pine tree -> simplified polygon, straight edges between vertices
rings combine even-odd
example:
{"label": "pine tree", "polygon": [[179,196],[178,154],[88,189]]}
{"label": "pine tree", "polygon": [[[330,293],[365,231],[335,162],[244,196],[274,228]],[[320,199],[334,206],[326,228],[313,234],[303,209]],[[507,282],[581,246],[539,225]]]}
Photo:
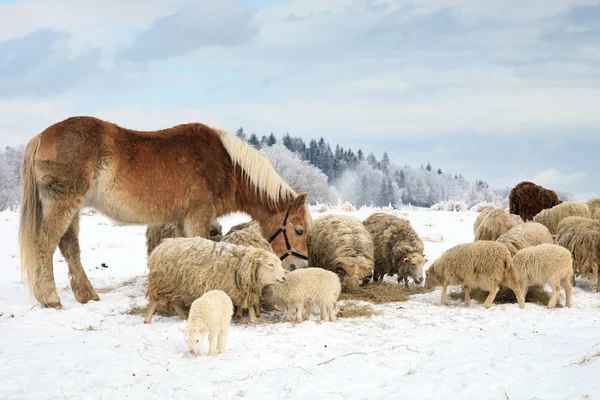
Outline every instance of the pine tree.
{"label": "pine tree", "polygon": [[384,152],[382,159],[380,163],[381,169],[384,173],[384,174],[388,174],[389,170],[390,160],[388,155],[387,152]]}
{"label": "pine tree", "polygon": [[252,146],[257,149],[260,149],[261,147],[260,143],[256,134],[254,133],[252,133],[249,138],[248,141],[248,143]]}
{"label": "pine tree", "polygon": [[441,169],[438,169],[437,172],[438,175],[442,175],[443,173]]}
{"label": "pine tree", "polygon": [[430,172],[432,169],[432,167],[428,161],[426,168],[425,169]]}
{"label": "pine tree", "polygon": [[371,152],[370,152],[367,157],[367,160],[368,164],[374,168],[376,168],[378,167],[378,163],[373,153]]}
{"label": "pine tree", "polygon": [[287,132],[286,134],[283,138],[283,140],[282,142],[285,147],[292,152],[295,151],[293,147],[294,144],[292,139],[290,135]]}
{"label": "pine tree", "polygon": [[268,140],[267,144],[269,147],[277,143],[277,141],[275,135],[272,133],[271,133],[268,138]]}
{"label": "pine tree", "polygon": [[357,200],[358,206],[367,205],[372,205],[372,202],[370,194],[369,186],[369,182],[366,176],[361,177],[361,185],[358,193]]}
{"label": "pine tree", "polygon": [[261,148],[268,147],[268,139],[266,135],[263,135],[260,141]]}
{"label": "pine tree", "polygon": [[236,132],[236,136],[241,139],[245,141],[246,141],[246,135],[242,127],[240,127]]}
{"label": "pine tree", "polygon": [[357,153],[358,161],[361,162],[364,160],[364,154],[362,150],[360,148]]}

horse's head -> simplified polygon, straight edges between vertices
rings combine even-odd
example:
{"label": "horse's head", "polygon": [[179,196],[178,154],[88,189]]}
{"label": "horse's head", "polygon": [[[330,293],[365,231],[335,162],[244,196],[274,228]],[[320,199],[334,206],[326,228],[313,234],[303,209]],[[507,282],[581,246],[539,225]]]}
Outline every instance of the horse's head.
{"label": "horse's head", "polygon": [[273,217],[280,224],[279,229],[270,234],[270,239],[273,250],[282,260],[282,264],[284,268],[292,271],[296,269],[308,267],[307,259],[308,255],[306,240],[307,232],[312,228],[312,218],[309,211],[307,203],[307,193],[302,192],[293,199],[287,208]]}

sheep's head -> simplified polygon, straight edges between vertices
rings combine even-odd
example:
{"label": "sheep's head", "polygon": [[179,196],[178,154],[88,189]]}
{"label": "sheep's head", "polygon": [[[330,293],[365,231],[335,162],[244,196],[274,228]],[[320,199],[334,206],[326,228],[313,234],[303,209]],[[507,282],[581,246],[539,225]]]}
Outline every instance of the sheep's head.
{"label": "sheep's head", "polygon": [[434,262],[427,270],[425,275],[426,275],[424,287],[429,290],[430,289],[435,289],[436,287],[441,285],[441,277],[436,269],[436,266]]}
{"label": "sheep's head", "polygon": [[406,253],[403,251],[397,251],[395,250],[393,254],[393,265],[400,271],[404,271],[404,273],[412,278],[416,284],[422,284],[424,277],[424,266],[427,261],[419,252],[412,252]]}
{"label": "sheep's head", "polygon": [[338,276],[343,284],[351,287],[355,287],[367,284],[373,276],[373,261],[361,256],[357,257],[341,258],[333,270]]}
{"label": "sheep's head", "polygon": [[287,277],[285,271],[282,266],[281,260],[274,254],[268,251],[260,250],[261,254],[258,258],[258,280],[264,285],[270,285],[278,282],[283,283]]}
{"label": "sheep's head", "polygon": [[179,330],[184,334],[184,339],[186,343],[191,354],[197,357],[200,353],[200,349],[205,337],[208,332],[208,327],[204,324],[199,321],[197,321],[192,327],[189,323],[184,327],[179,326]]}

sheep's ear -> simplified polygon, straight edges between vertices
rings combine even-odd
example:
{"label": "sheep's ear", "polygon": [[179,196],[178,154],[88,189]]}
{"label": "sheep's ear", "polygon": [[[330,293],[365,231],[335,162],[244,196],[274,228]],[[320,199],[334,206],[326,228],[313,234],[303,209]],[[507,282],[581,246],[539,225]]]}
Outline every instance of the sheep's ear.
{"label": "sheep's ear", "polygon": [[305,206],[307,198],[307,193],[305,192],[301,192],[294,200],[293,204],[295,208],[299,209]]}
{"label": "sheep's ear", "polygon": [[201,334],[205,333],[206,331],[207,333],[208,327],[205,326],[199,329],[199,330]]}
{"label": "sheep's ear", "polygon": [[405,257],[402,259],[402,263],[409,261],[410,261],[409,257]]}
{"label": "sheep's ear", "polygon": [[430,261],[426,258],[424,259],[425,263],[429,262]]}
{"label": "sheep's ear", "polygon": [[185,332],[185,326],[186,325],[182,324],[178,326],[178,330],[181,332]]}

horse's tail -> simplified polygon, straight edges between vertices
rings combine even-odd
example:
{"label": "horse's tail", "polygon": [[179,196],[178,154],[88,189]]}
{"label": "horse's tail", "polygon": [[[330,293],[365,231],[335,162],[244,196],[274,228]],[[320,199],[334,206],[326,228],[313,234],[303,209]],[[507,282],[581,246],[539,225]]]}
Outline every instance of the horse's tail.
{"label": "horse's tail", "polygon": [[40,135],[36,135],[29,142],[26,147],[21,167],[21,190],[20,213],[19,240],[20,249],[21,277],[23,283],[29,282],[30,291],[32,290],[35,271],[37,263],[36,239],[43,214],[42,206],[36,181],[34,165],[34,158],[38,150],[40,142]]}

